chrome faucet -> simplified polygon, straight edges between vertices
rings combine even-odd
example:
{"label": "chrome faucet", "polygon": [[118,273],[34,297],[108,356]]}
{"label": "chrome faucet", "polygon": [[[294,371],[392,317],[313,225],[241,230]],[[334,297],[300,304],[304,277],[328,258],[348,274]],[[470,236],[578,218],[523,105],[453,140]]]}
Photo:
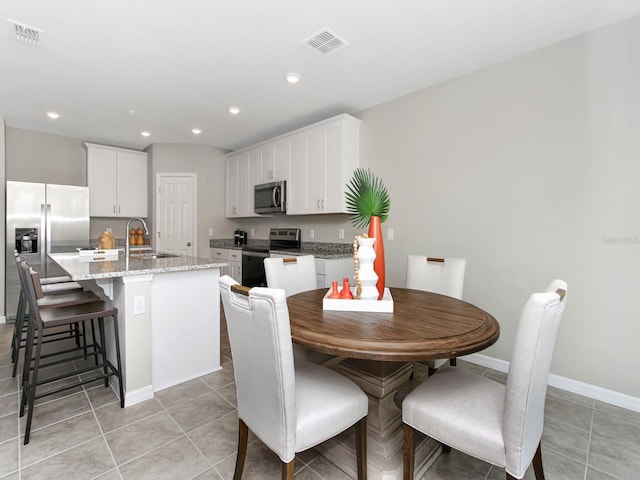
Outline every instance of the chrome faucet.
{"label": "chrome faucet", "polygon": [[132,221],[137,220],[141,222],[144,228],[145,235],[148,235],[149,233],[148,227],[143,219],[138,217],[133,217],[128,220],[126,227],[126,233],[125,238],[126,236],[125,256],[128,261],[130,254],[130,225]]}

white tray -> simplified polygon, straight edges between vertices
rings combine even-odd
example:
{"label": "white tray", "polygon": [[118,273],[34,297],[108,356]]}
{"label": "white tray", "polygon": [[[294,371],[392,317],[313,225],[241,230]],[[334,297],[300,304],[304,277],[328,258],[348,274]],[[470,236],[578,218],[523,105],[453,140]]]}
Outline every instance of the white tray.
{"label": "white tray", "polygon": [[[373,312],[378,312],[393,313],[393,300],[389,288],[385,288],[382,300],[368,300],[346,299],[332,299],[328,298],[331,292],[330,288],[323,299],[323,310],[346,311]],[[356,287],[352,287],[351,290],[354,295]]]}

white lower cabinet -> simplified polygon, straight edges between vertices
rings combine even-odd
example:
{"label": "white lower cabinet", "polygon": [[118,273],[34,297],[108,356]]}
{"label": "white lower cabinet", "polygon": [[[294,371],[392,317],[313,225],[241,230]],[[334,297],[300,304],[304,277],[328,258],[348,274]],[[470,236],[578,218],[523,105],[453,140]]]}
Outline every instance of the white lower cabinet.
{"label": "white lower cabinet", "polygon": [[241,250],[236,249],[214,248],[210,248],[210,258],[230,264],[228,266],[221,268],[221,275],[228,275],[241,284],[242,281],[242,254]]}
{"label": "white lower cabinet", "polygon": [[315,259],[316,267],[316,283],[318,288],[330,288],[332,281],[338,281],[339,287],[340,289],[342,286],[343,278],[348,278],[351,285],[354,285],[354,263],[352,257],[344,257],[342,258],[323,259],[317,258]]}

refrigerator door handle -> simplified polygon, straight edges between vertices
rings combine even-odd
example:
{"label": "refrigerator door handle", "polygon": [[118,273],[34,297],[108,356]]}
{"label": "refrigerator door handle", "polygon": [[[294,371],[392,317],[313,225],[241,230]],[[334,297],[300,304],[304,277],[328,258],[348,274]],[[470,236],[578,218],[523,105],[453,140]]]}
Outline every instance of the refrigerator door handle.
{"label": "refrigerator door handle", "polygon": [[[48,205],[44,204],[41,204],[40,227],[39,249],[40,253],[40,259],[41,271],[46,264],[47,252],[47,248],[46,244],[48,241],[47,218],[48,220],[47,209]],[[42,271],[42,277],[45,277],[45,273],[46,272]]]}
{"label": "refrigerator door handle", "polygon": [[52,240],[51,235],[52,237],[51,226],[51,205],[46,203],[46,216],[45,214],[46,222],[46,234],[45,232],[46,237],[45,242],[46,240],[46,252],[44,253],[44,257],[42,265],[42,268],[45,273],[46,277],[49,273],[47,271],[48,253],[51,253]]}

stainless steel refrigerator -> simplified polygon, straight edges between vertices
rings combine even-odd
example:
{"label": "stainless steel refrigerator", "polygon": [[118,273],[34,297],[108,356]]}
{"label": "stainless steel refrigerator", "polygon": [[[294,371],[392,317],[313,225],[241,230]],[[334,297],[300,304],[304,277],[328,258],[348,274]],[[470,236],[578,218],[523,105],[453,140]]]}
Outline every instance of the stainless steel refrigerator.
{"label": "stainless steel refrigerator", "polygon": [[62,252],[75,251],[77,247],[89,246],[90,224],[89,195],[89,187],[8,181],[6,188],[6,235],[5,318],[15,318],[20,286],[13,250],[18,250],[27,262],[44,277],[63,275],[63,271],[46,256],[51,252]]}

